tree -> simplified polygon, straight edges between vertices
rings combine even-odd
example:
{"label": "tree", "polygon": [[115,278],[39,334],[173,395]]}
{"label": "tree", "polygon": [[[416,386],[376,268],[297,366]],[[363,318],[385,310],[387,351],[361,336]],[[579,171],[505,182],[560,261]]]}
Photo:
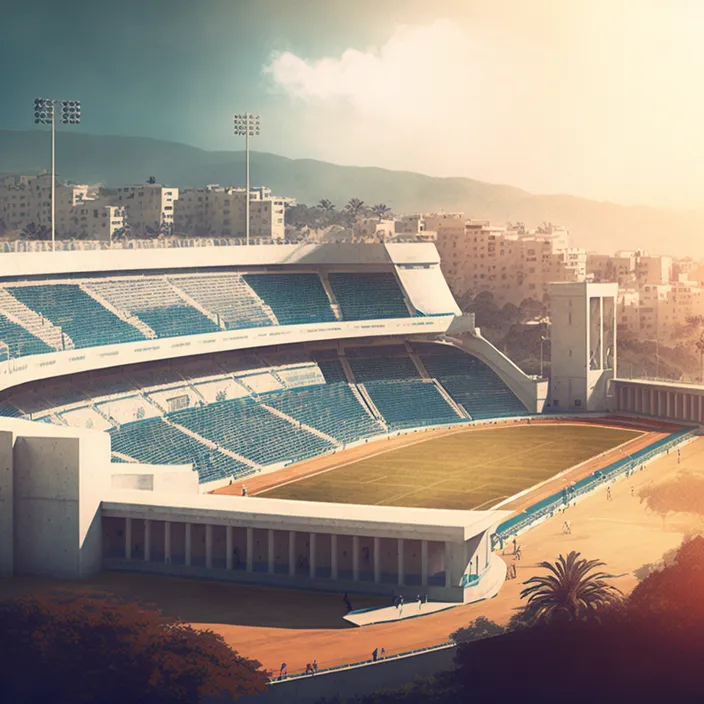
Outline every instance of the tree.
{"label": "tree", "polygon": [[384,203],[380,203],[375,205],[371,207],[371,212],[380,220],[384,219],[384,217],[391,213],[391,209]]}
{"label": "tree", "polygon": [[565,559],[561,554],[555,563],[543,561],[538,565],[550,572],[545,576],[534,576],[525,582],[526,587],[521,593],[521,598],[527,598],[525,610],[525,620],[536,622],[548,622],[553,619],[568,620],[580,620],[615,604],[621,598],[621,591],[604,581],[614,576],[604,572],[595,572],[596,568],[604,566],[603,562],[581,558],[579,552],[571,551]]}
{"label": "tree", "polygon": [[156,184],[156,178],[153,176],[149,176],[147,183],[152,185],[155,184]]}
{"label": "tree", "polygon": [[675,477],[656,484],[648,484],[639,491],[639,498],[649,509],[663,518],[663,522],[669,513],[673,512],[690,513],[704,519],[704,476],[681,470]]}
{"label": "tree", "polygon": [[325,211],[326,214],[329,215],[335,210],[335,205],[328,199],[322,199],[318,202],[317,207]]}
{"label": "tree", "polygon": [[345,210],[348,215],[354,224],[358,218],[363,211],[364,207],[364,202],[358,198],[351,198],[345,206]]}
{"label": "tree", "polygon": [[506,629],[483,616],[481,616],[470,622],[466,627],[462,627],[450,634],[450,639],[458,644],[480,639],[492,637],[504,634]]}
{"label": "tree", "polygon": [[22,702],[50,701],[54,704],[107,704],[153,702],[168,704],[199,702],[205,697],[225,694],[232,699],[264,692],[269,674],[262,670],[259,663],[238,655],[214,632],[197,630],[175,619],[164,616],[152,605],[124,601],[110,594],[63,590],[54,590],[13,599],[0,604],[0,677],[5,701]]}

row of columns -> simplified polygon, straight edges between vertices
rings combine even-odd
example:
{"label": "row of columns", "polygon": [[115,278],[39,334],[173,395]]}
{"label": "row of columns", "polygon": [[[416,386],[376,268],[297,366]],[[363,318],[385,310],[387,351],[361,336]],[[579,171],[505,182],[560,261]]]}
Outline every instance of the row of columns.
{"label": "row of columns", "polygon": [[[381,539],[374,536],[373,563],[374,583],[381,583]],[[274,529],[267,529],[267,573],[275,574],[275,562]],[[360,549],[358,536],[352,536],[352,581],[359,581],[360,568],[359,561]],[[289,575],[294,576],[296,571],[296,531],[289,531],[288,556]],[[405,578],[404,561],[404,539],[397,539],[397,567],[398,585],[403,587]],[[331,533],[331,580],[339,579],[338,562],[338,536]],[[253,572],[253,550],[254,528],[246,527],[246,572]],[[428,540],[421,540],[421,586],[428,586]],[[225,536],[226,570],[232,570],[233,542],[232,526],[225,526]],[[312,580],[316,575],[316,533],[309,533],[309,576]],[[130,560],[132,556],[132,518],[125,517],[124,548],[125,559]],[[206,568],[212,568],[212,552],[213,544],[211,524],[205,524],[205,560]],[[185,523],[184,564],[191,567],[192,541],[191,523]],[[171,522],[164,521],[164,562],[171,562]],[[151,523],[150,519],[144,519],[144,561],[150,561]],[[451,548],[449,543],[445,543],[445,586],[450,587],[450,573],[448,562]]]}
{"label": "row of columns", "polygon": [[704,423],[704,395],[695,394],[684,391],[659,389],[643,386],[623,385],[618,387],[618,410],[623,411],[678,420],[700,423]]}

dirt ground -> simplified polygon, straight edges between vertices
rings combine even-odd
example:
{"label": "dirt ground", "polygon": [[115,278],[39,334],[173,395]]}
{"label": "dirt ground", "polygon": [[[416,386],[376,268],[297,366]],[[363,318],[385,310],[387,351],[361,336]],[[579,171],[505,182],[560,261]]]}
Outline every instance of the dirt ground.
{"label": "dirt ground", "polygon": [[[276,672],[283,661],[288,663],[289,674],[302,670],[315,657],[321,668],[368,659],[375,648],[385,648],[388,655],[445,642],[452,631],[481,615],[504,624],[519,606],[522,582],[536,573],[536,564],[575,549],[586,557],[602,559],[611,573],[618,576],[614,583],[626,593],[638,583],[635,574],[645,565],[657,562],[666,551],[679,545],[684,535],[698,526],[695,522],[677,514],[664,523],[660,517],[648,513],[637,497],[630,494],[649,483],[660,481],[682,469],[704,472],[704,438],[699,438],[682,449],[680,466],[675,453],[660,459],[629,479],[620,479],[613,489],[613,500],[608,502],[603,488],[566,512],[572,524],[572,535],[562,534],[563,516],[557,516],[520,536],[523,558],[517,564],[517,579],[506,582],[497,598],[402,622],[354,628],[341,619],[345,611],[340,595],[242,586],[231,584],[108,572],[78,586],[103,589],[158,604],[168,614],[176,615],[197,626],[219,632],[233,648],[263,663],[266,668]],[[23,592],[50,584],[46,580],[16,579],[0,581],[0,597]],[[378,599],[352,597],[354,609],[385,602]],[[602,458],[602,466],[610,460]]]}

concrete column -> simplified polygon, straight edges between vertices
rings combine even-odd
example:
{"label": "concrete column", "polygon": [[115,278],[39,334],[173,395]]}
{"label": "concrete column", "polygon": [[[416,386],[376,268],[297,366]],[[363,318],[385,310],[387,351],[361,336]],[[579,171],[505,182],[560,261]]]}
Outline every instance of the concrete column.
{"label": "concrete column", "polygon": [[206,524],[205,529],[205,536],[206,568],[211,569],[212,567],[212,524]]}
{"label": "concrete column", "polygon": [[145,519],[144,524],[144,560],[145,562],[149,561],[151,556],[150,553],[151,531],[151,523],[149,519]]}
{"label": "concrete column", "polygon": [[428,582],[428,540],[421,540],[421,583],[423,587],[427,586]]}
{"label": "concrete column", "polygon": [[309,533],[309,578],[314,579],[316,575],[316,533]]}
{"label": "concrete column", "polygon": [[296,531],[289,531],[289,555],[288,559],[289,569],[289,575],[294,576],[296,564],[295,559],[295,549]]}
{"label": "concrete column", "polygon": [[671,416],[671,393],[668,391],[665,392],[666,396],[666,417],[670,418]]}
{"label": "concrete column", "polygon": [[451,571],[450,566],[451,546],[449,542],[445,542],[444,553],[445,579],[445,587],[448,588],[451,586]]}
{"label": "concrete column", "polygon": [[125,519],[124,539],[125,537],[125,559],[130,561],[131,557],[131,553],[132,527],[131,518],[127,517]]}
{"label": "concrete column", "polygon": [[268,533],[268,574],[274,574],[275,570],[274,539],[274,530],[269,528]]}
{"label": "concrete column", "polygon": [[704,400],[704,396],[699,396],[699,412],[698,419],[700,423],[704,422],[704,406],[703,402]]}
{"label": "concrete column", "polygon": [[373,549],[374,549],[373,561],[374,569],[374,583],[381,583],[381,568],[380,555],[381,545],[379,537],[374,537]]}
{"label": "concrete column", "polygon": [[192,541],[192,537],[191,524],[186,522],[185,527],[185,565],[190,567],[191,563]]}
{"label": "concrete column", "polygon": [[397,568],[398,576],[398,585],[403,587],[404,583],[404,539],[398,539],[397,544],[398,556],[397,554],[398,564]]}
{"label": "concrete column", "polygon": [[359,536],[353,536],[352,543],[353,572],[353,581],[359,581]]}
{"label": "concrete column", "polygon": [[[604,301],[603,297],[599,297],[600,315],[600,366],[600,370],[603,370],[605,366],[604,323]],[[616,301],[613,302],[616,304]]]}
{"label": "concrete column", "polygon": [[331,534],[331,579],[336,580],[338,579],[338,543],[336,534]]}
{"label": "concrete column", "polygon": [[253,572],[253,527],[246,527],[246,568],[247,572]]}
{"label": "concrete column", "polygon": [[232,526],[227,525],[225,529],[226,551],[226,570],[232,570],[233,564],[233,541]]}
{"label": "concrete column", "polygon": [[165,520],[164,525],[164,560],[167,564],[171,562],[171,522]]}

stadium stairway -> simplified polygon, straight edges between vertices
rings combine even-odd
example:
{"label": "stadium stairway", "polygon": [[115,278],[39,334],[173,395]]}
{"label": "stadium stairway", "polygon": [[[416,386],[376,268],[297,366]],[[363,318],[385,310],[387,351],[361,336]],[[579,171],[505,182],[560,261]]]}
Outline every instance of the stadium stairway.
{"label": "stadium stairway", "polygon": [[260,405],[268,411],[292,424],[293,426],[307,431],[315,435],[337,447],[341,446],[341,443],[335,438],[313,427],[295,419],[291,416],[269,405],[265,401],[266,397],[264,397],[260,404]]}
{"label": "stadium stairway", "polygon": [[26,329],[30,334],[44,342],[48,346],[55,350],[74,349],[75,345],[68,335],[64,333],[62,338],[62,331],[50,321],[28,307],[16,298],[4,288],[0,287],[0,312],[13,323]]}
{"label": "stadium stairway", "polygon": [[260,467],[255,462],[227,448],[225,448],[210,440],[200,435],[194,431],[184,426],[178,424],[170,420],[168,416],[164,416],[163,421],[168,425],[193,438],[209,449],[216,451],[237,461],[253,469],[257,469]]}
{"label": "stadium stairway", "polygon": [[157,339],[155,331],[134,315],[115,306],[88,285],[84,284],[79,284],[81,290],[103,307],[122,320],[138,330],[148,339]]}
{"label": "stadium stairway", "polygon": [[214,324],[223,330],[226,329],[225,323],[221,320],[220,316],[205,307],[181,288],[179,288],[175,281],[168,277],[165,278],[166,282],[181,299],[189,306],[196,309],[206,317],[212,320]]}
{"label": "stadium stairway", "polygon": [[343,320],[340,306],[338,303],[331,285],[329,279],[327,272],[321,272],[320,277],[323,287],[328,297],[332,309],[336,319],[339,321]]}

